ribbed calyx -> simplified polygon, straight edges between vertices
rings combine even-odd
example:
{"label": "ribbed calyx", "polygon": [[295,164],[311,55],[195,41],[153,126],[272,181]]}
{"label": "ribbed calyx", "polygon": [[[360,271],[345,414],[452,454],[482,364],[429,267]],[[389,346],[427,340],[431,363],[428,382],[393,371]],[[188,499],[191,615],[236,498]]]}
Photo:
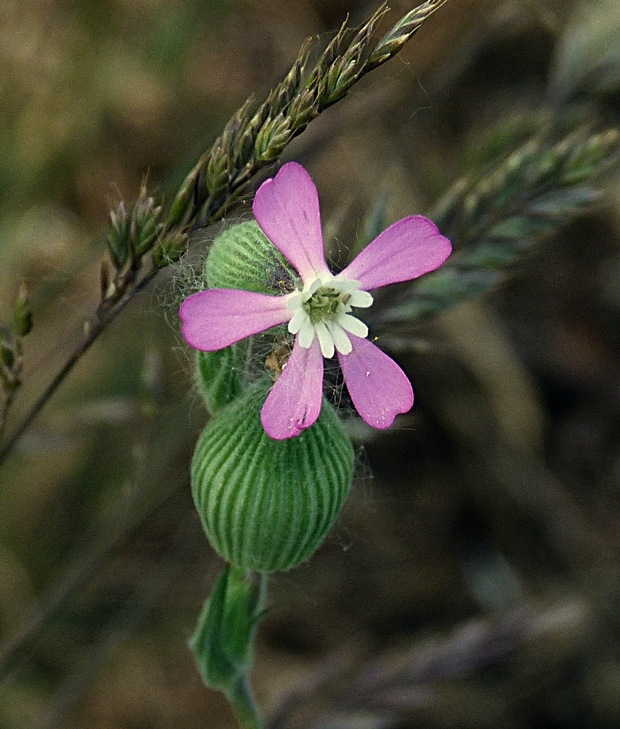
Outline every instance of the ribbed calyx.
{"label": "ribbed calyx", "polygon": [[244,379],[244,367],[247,350],[247,342],[240,342],[226,348],[212,352],[196,351],[195,368],[195,381],[210,413],[214,415],[236,398],[242,394]]}
{"label": "ribbed calyx", "polygon": [[236,567],[263,572],[287,570],[308,560],[321,543],[337,517],[350,488],[353,474],[353,449],[332,407],[324,400],[319,420],[299,436],[281,441],[272,440],[265,432],[260,421],[260,411],[271,383],[264,379],[253,386],[241,397],[225,408],[207,425],[198,442],[192,462],[192,487],[195,503],[209,541],[220,555]]}
{"label": "ribbed calyx", "polygon": [[298,278],[294,270],[278,250],[268,239],[254,220],[235,225],[219,234],[215,239],[208,254],[205,267],[205,277],[208,288],[232,288],[277,295],[282,295],[290,292],[295,288]]}
{"label": "ribbed calyx", "polygon": [[[274,295],[283,295],[293,290],[298,280],[297,275],[288,262],[266,237],[255,220],[235,225],[219,234],[215,239],[208,254],[205,266],[204,278],[207,288],[226,288],[239,289]],[[245,378],[247,354],[247,342],[241,342],[230,347],[213,352],[198,351],[196,355],[195,376],[197,385],[210,413],[214,415],[241,394]]]}

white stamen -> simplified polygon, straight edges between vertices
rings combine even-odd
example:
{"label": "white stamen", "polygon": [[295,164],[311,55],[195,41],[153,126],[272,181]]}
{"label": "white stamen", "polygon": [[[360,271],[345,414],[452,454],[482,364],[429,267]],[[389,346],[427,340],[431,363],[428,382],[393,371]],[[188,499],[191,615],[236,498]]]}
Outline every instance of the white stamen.
{"label": "white stamen", "polygon": [[[317,336],[323,357],[330,358],[334,356],[336,349],[340,354],[347,355],[352,351],[353,347],[347,332],[362,338],[368,337],[368,329],[362,321],[350,314],[352,307],[367,308],[374,302],[371,294],[360,289],[361,283],[357,281],[330,276],[322,276],[305,285],[303,290],[297,290],[288,295],[287,309],[292,313],[288,325],[288,330],[291,334],[296,335],[299,346],[305,349],[310,347]],[[305,305],[323,286],[349,296],[346,303],[340,298],[337,309],[334,313],[334,319],[326,318],[322,321],[312,322]]]}

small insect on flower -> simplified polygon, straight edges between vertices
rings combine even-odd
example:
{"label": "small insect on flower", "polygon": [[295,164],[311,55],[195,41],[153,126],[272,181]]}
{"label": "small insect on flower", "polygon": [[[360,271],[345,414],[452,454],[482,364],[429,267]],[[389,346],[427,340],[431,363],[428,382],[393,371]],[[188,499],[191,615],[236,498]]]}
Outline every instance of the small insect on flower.
{"label": "small insect on flower", "polygon": [[257,223],[270,241],[290,262],[301,278],[300,288],[280,296],[233,289],[211,289],[194,294],[184,301],[180,310],[183,335],[190,346],[202,351],[215,351],[275,326],[287,323],[289,332],[295,336],[292,352],[263,405],[261,419],[264,429],[272,439],[281,440],[298,435],[316,421],[321,410],[323,381],[323,358],[332,358],[336,353],[353,404],[364,421],[373,427],[381,429],[389,427],[397,414],[406,412],[413,406],[413,391],[407,376],[395,362],[367,339],[368,329],[353,310],[371,307],[373,300],[370,291],[386,285],[414,279],[439,267],[451,253],[451,244],[430,220],[422,216],[409,216],[391,225],[373,241],[339,274],[331,274],[325,259],[317,190],[309,174],[297,163],[291,162],[283,166],[275,177],[264,182],[256,193],[252,209]]}

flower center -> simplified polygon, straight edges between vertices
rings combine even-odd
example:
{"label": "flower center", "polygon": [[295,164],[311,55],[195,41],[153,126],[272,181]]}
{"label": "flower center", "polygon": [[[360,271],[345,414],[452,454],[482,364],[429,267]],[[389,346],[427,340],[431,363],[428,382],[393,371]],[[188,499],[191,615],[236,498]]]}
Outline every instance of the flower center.
{"label": "flower center", "polygon": [[297,342],[303,348],[309,348],[317,336],[324,358],[331,358],[336,350],[343,355],[349,354],[353,347],[349,335],[353,335],[362,338],[367,336],[368,330],[365,324],[350,313],[353,307],[368,308],[372,303],[372,296],[368,292],[360,290],[360,282],[332,277],[328,280],[316,279],[306,284],[303,290],[290,294],[287,306],[291,313],[288,329],[291,334],[298,335]]}
{"label": "flower center", "polygon": [[345,291],[338,290],[330,286],[322,286],[305,302],[302,305],[312,324],[316,324],[329,321],[336,321],[339,315],[351,311],[351,307],[348,304],[351,298],[351,294]]}

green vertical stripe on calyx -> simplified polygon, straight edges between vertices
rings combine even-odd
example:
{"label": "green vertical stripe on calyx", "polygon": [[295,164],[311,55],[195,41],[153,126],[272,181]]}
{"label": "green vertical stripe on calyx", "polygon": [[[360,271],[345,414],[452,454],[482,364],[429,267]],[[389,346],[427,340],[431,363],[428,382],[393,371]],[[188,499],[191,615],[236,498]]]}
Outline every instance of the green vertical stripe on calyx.
{"label": "green vertical stripe on calyx", "polygon": [[208,538],[218,553],[236,567],[264,572],[289,569],[307,560],[319,546],[337,517],[350,488],[353,474],[353,449],[332,407],[324,400],[319,420],[299,436],[282,441],[273,441],[265,432],[260,421],[260,411],[270,384],[264,379],[221,411],[206,427],[197,444],[192,463],[192,489],[195,502]]}

